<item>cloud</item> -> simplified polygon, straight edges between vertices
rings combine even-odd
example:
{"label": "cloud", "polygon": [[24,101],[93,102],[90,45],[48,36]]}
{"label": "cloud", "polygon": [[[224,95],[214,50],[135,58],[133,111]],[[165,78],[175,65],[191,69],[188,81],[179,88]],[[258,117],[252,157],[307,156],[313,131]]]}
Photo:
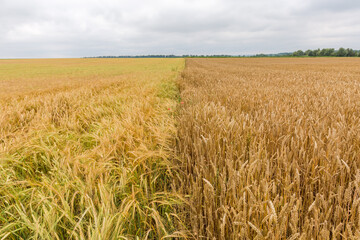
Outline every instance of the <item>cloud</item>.
{"label": "cloud", "polygon": [[280,0],[254,0],[250,1],[228,0],[155,0],[151,1],[141,0],[51,0],[0,0],[0,58],[13,57],[75,57],[105,55],[168,54],[240,54],[280,52],[300,49],[343,46],[359,49],[360,31],[360,2],[348,0],[294,0],[290,1]]}

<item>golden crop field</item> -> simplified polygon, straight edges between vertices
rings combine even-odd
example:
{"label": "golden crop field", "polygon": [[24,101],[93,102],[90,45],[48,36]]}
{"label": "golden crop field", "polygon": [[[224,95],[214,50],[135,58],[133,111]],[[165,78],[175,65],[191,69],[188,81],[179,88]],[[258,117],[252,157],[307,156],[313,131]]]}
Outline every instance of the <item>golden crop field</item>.
{"label": "golden crop field", "polygon": [[183,193],[191,196],[186,221],[197,239],[360,239],[360,59],[318,58],[267,58],[263,59],[189,59],[180,84],[181,96],[185,101],[185,105],[180,112],[178,127],[178,151],[182,160],[183,178],[178,184],[182,186]]}
{"label": "golden crop field", "polygon": [[74,59],[0,60],[0,239],[289,239],[360,239],[360,118],[360,58],[255,58],[199,59],[183,59]]}
{"label": "golden crop field", "polygon": [[181,197],[170,189],[174,173],[172,163],[174,138],[176,133],[174,113],[179,94],[175,84],[175,79],[184,66],[184,59],[47,59],[45,60],[0,60],[0,239],[132,239],[138,236],[142,238],[157,239],[166,236],[182,236],[182,223],[177,217],[176,208],[182,201]]}

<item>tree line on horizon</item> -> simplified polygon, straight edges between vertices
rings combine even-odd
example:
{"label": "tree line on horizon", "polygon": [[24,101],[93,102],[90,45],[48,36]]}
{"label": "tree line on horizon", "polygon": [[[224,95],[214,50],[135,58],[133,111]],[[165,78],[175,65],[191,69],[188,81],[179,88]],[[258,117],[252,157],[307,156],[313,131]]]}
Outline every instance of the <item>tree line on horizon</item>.
{"label": "tree line on horizon", "polygon": [[333,48],[324,48],[320,49],[320,48],[313,50],[310,49],[305,51],[301,50],[298,50],[294,52],[289,52],[270,54],[266,54],[260,53],[262,54],[248,55],[229,55],[225,54],[205,55],[172,55],[174,54],[168,55],[136,55],[114,56],[107,56],[85,57],[86,58],[230,58],[253,57],[360,57],[360,50],[354,50],[350,48],[344,48],[342,47],[337,50]]}
{"label": "tree line on horizon", "polygon": [[354,50],[350,48],[345,49],[345,48],[342,47],[337,50],[336,50],[333,48],[326,48],[320,49],[320,48],[313,50],[310,49],[305,51],[299,50],[296,51],[292,53],[292,56],[299,57],[303,56],[316,57],[326,56],[343,57],[360,57],[360,51],[358,50]]}
{"label": "tree line on horizon", "polygon": [[193,54],[181,55],[176,55],[170,54],[172,55],[132,55],[112,56],[105,56],[87,57],[84,58],[221,58],[240,57],[248,57],[250,56],[242,55],[227,55],[223,54],[219,55],[197,55]]}

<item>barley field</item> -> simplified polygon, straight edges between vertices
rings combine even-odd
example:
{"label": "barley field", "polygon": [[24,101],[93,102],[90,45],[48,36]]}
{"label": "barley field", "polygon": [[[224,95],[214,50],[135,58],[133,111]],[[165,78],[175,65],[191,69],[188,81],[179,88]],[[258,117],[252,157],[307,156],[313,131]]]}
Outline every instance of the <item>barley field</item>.
{"label": "barley field", "polygon": [[172,190],[172,180],[177,175],[172,164],[174,139],[176,134],[174,111],[178,103],[179,92],[174,81],[184,66],[184,59],[44,59],[40,60],[0,60],[0,239],[159,239],[163,237],[183,236],[183,223],[177,216],[177,206],[184,202],[179,194]]}
{"label": "barley field", "polygon": [[360,58],[249,58],[213,59],[195,58],[191,59],[60,59],[0,60],[0,239],[288,239],[360,239],[360,120]]}
{"label": "barley field", "polygon": [[183,177],[178,183],[183,194],[191,196],[189,206],[184,210],[188,212],[186,220],[196,239],[360,239],[360,59],[322,58],[269,58],[259,59],[188,59],[180,82],[181,98],[186,101],[180,112],[178,123],[178,151]]}

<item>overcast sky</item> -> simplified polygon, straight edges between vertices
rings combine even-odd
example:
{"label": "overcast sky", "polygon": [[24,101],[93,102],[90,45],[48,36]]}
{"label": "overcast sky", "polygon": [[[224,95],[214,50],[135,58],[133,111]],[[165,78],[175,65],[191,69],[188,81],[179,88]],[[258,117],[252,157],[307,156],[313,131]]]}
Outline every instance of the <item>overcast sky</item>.
{"label": "overcast sky", "polygon": [[39,57],[75,57],[109,55],[172,54],[244,54],[285,52],[302,49],[330,47],[337,48],[342,46],[360,50],[360,0],[212,0],[21,0],[0,0],[0,58]]}

